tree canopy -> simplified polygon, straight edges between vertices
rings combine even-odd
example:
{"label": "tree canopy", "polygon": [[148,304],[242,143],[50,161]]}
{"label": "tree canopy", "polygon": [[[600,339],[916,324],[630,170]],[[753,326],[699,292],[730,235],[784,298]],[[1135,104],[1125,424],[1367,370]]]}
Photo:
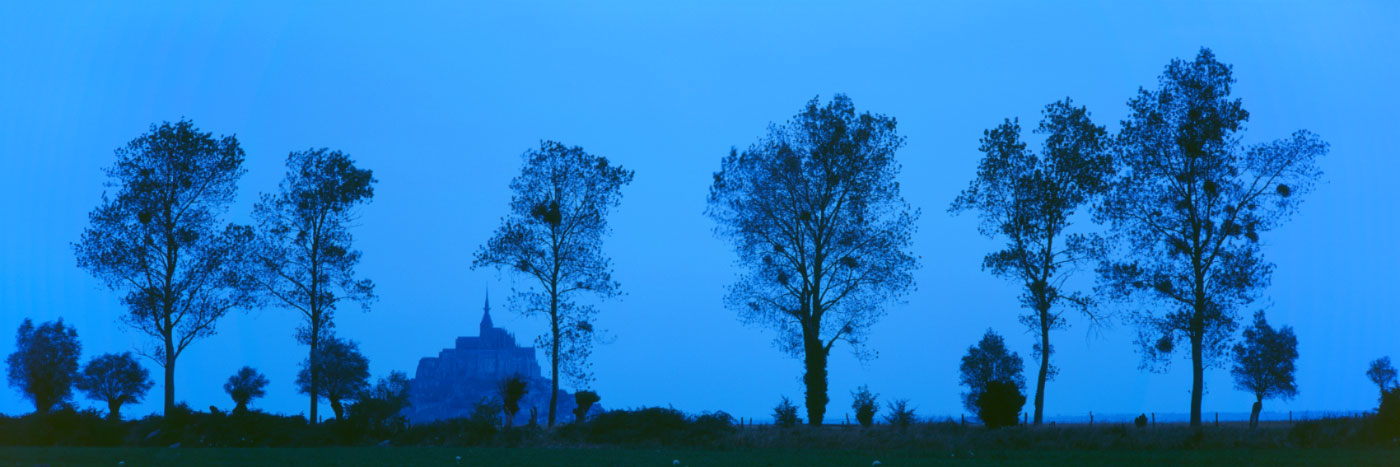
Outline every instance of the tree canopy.
{"label": "tree canopy", "polygon": [[36,327],[30,319],[26,318],[17,329],[15,351],[6,358],[8,383],[34,404],[36,413],[46,414],[56,406],[70,400],[74,382],[78,375],[78,359],[82,348],[75,329],[64,324],[62,319],[52,322],[45,322]]}
{"label": "tree canopy", "polygon": [[195,340],[215,334],[217,321],[232,310],[250,304],[235,268],[243,246],[249,243],[245,232],[227,226],[219,219],[235,198],[237,181],[243,174],[244,153],[234,135],[216,138],[210,133],[202,132],[188,120],[158,125],[116,151],[116,163],[107,169],[108,187],[117,190],[112,198],[104,194],[102,201],[89,215],[90,224],[74,247],[79,266],[105,282],[109,288],[126,293],[121,300],[127,309],[124,321],[156,342],[144,352],[165,369],[165,411],[175,408],[174,370],[178,356]]}
{"label": "tree canopy", "polygon": [[1320,174],[1315,160],[1327,152],[1327,144],[1305,130],[1284,139],[1246,146],[1240,138],[1249,115],[1239,98],[1230,97],[1234,80],[1231,67],[1219,61],[1209,49],[1202,49],[1194,60],[1173,60],[1165,69],[1155,90],[1142,89],[1129,103],[1130,115],[1122,122],[1115,159],[1118,174],[1097,214],[1126,242],[1127,253],[1100,266],[1104,294],[1117,298],[1134,298],[1143,303],[1135,317],[1146,368],[1163,369],[1176,343],[1190,343],[1193,376],[1190,424],[1200,426],[1204,367],[1220,363],[1227,356],[1239,309],[1250,303],[1269,281],[1273,266],[1261,256],[1260,235],[1281,224],[1293,213]]}
{"label": "tree canopy", "polygon": [[[335,312],[342,301],[358,302],[366,312],[375,298],[373,281],[357,277],[355,269],[362,254],[353,248],[353,238],[349,230],[357,215],[357,207],[369,202],[373,197],[375,180],[370,170],[358,168],[350,157],[342,152],[321,148],[290,153],[285,161],[286,173],[276,193],[263,194],[253,211],[256,240],[247,257],[249,263],[247,280],[261,297],[274,305],[299,312],[304,318],[296,334],[299,341],[310,346],[308,356],[316,353],[321,337],[333,331]],[[310,420],[317,420],[319,375],[313,366],[310,376]]]}
{"label": "tree canopy", "polygon": [[904,143],[893,118],[867,112],[857,113],[851,99],[839,94],[824,106],[818,97],[810,100],[799,114],[783,125],[771,125],[767,135],[742,152],[732,148],[713,177],[706,213],[717,222],[716,233],[732,242],[743,271],[725,300],[748,323],[776,328],[776,343],[784,351],[804,360],[804,380],[809,424],[821,425],[827,401],[827,358],[835,342],[846,341],[861,357],[869,328],[885,313],[885,305],[911,290],[917,261],[910,248],[917,213],[902,197],[897,179],[900,168],[894,154]]}
{"label": "tree canopy", "polygon": [[77,387],[87,393],[89,399],[108,403],[110,419],[119,420],[121,406],[128,403],[139,403],[153,384],[146,369],[142,367],[130,351],[119,354],[104,354],[89,361],[84,367],[77,381]]}
{"label": "tree canopy", "polygon": [[1046,106],[1036,132],[1046,136],[1041,152],[1030,151],[1020,137],[1021,126],[1010,118],[994,129],[985,130],[979,150],[984,153],[975,178],[949,208],[953,213],[976,209],[981,220],[980,232],[989,237],[1005,239],[1004,249],[986,255],[982,267],[1000,277],[1014,280],[1022,286],[1021,304],[1027,311],[1020,318],[1040,340],[1032,349],[1041,362],[1037,380],[1034,423],[1041,424],[1046,381],[1058,373],[1049,360],[1053,350],[1049,335],[1052,330],[1067,327],[1062,303],[1096,321],[1091,296],[1063,290],[1063,284],[1077,265],[1102,256],[1106,242],[1096,234],[1067,232],[1076,210],[1095,199],[1107,186],[1113,166],[1108,151],[1110,141],[1105,128],[1093,124],[1085,107],[1075,107],[1069,98]]}
{"label": "tree canopy", "polygon": [[577,301],[578,294],[586,293],[595,298],[610,298],[616,295],[620,286],[612,277],[611,259],[602,251],[603,238],[609,233],[608,213],[621,203],[622,187],[632,182],[634,173],[576,146],[570,147],[554,141],[543,141],[539,148],[526,151],[521,173],[509,183],[512,194],[508,213],[492,236],[476,253],[472,267],[490,266],[514,272],[533,280],[513,295],[514,307],[527,316],[544,315],[549,319],[550,332],[536,340],[536,345],[549,352],[551,389],[548,425],[553,426],[556,419],[559,377],[561,371],[582,387],[592,379],[588,359],[595,334],[594,325],[595,306]]}
{"label": "tree canopy", "polygon": [[1252,393],[1257,397],[1251,415],[1251,426],[1256,426],[1263,399],[1279,397],[1287,399],[1295,396],[1298,391],[1295,378],[1295,362],[1298,357],[1297,340],[1291,327],[1285,326],[1276,330],[1268,324],[1263,311],[1255,313],[1253,324],[1244,330],[1242,341],[1233,347],[1234,365],[1231,371],[1238,389]]}

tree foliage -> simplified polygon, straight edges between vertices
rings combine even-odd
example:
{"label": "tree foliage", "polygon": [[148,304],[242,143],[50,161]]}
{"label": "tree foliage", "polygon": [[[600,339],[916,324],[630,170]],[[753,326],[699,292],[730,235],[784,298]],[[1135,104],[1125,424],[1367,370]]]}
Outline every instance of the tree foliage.
{"label": "tree foliage", "polygon": [[1101,256],[1106,243],[1096,234],[1068,233],[1071,219],[1079,208],[1092,201],[1106,188],[1113,168],[1108,152],[1110,142],[1105,128],[1093,124],[1085,107],[1077,107],[1067,98],[1046,106],[1036,132],[1046,136],[1041,152],[1030,151],[1020,137],[1021,129],[1018,121],[1009,119],[995,128],[984,131],[979,150],[984,153],[976,177],[949,208],[953,212],[976,210],[981,220],[980,232],[989,237],[1006,239],[1005,247],[984,257],[983,268],[998,276],[1016,281],[1022,286],[1021,303],[1027,311],[1020,319],[1039,338],[1033,352],[1041,362],[1037,380],[1034,423],[1041,424],[1046,381],[1057,372],[1050,362],[1050,331],[1068,326],[1061,303],[1081,312],[1090,319],[1097,319],[1090,296],[1063,291],[1063,284],[1077,265]]}
{"label": "tree foliage", "polygon": [[[353,238],[348,228],[357,218],[357,207],[369,202],[373,197],[375,180],[370,170],[358,168],[347,154],[322,148],[290,153],[286,160],[286,174],[276,193],[263,195],[252,211],[256,224],[256,241],[247,258],[250,263],[246,279],[259,294],[274,305],[298,311],[304,319],[297,331],[297,339],[310,347],[308,356],[316,353],[321,337],[333,331],[335,311],[343,301],[358,302],[366,312],[374,298],[372,280],[357,278],[355,270],[362,254],[353,248]],[[319,374],[313,366],[310,376],[310,420],[317,420]]]}
{"label": "tree foliage", "polygon": [[36,327],[30,319],[26,318],[17,329],[15,349],[6,359],[8,383],[34,404],[36,413],[46,414],[56,406],[70,400],[74,382],[78,375],[78,359],[82,348],[74,328],[65,324],[61,318],[56,321],[43,323]]}
{"label": "tree foliage", "polygon": [[581,424],[585,422],[589,412],[594,405],[601,400],[600,396],[595,392],[591,390],[581,390],[574,393],[575,403],[574,419],[575,423]]}
{"label": "tree foliage", "polygon": [[119,354],[104,354],[89,361],[84,367],[76,382],[77,387],[87,393],[88,398],[92,400],[106,402],[109,409],[109,418],[120,421],[120,409],[122,405],[130,403],[139,403],[153,384],[146,369],[141,366],[129,351]]}
{"label": "tree foliage", "polygon": [[320,378],[315,388],[321,397],[325,397],[329,402],[337,420],[343,419],[344,413],[343,401],[351,400],[368,388],[369,368],[369,361],[359,350],[357,343],[328,335],[318,346],[317,353],[304,360],[295,382],[299,392],[306,394],[312,391],[310,374],[314,370]]}
{"label": "tree foliage", "polygon": [[861,426],[866,427],[871,426],[879,407],[878,402],[879,395],[871,392],[867,385],[862,385],[857,390],[852,392],[852,408],[856,415],[857,420]]}
{"label": "tree foliage", "polygon": [[894,154],[905,142],[897,135],[895,119],[881,115],[857,112],[849,97],[838,95],[825,105],[814,97],[796,117],[782,125],[771,125],[767,135],[744,151],[731,150],[716,173],[709,193],[707,214],[717,222],[716,234],[731,240],[744,271],[729,291],[726,302],[748,323],[777,328],[776,342],[783,351],[804,359],[807,417],[812,425],[821,425],[827,401],[827,358],[835,342],[847,341],[861,357],[868,329],[884,314],[884,304],[912,289],[917,260],[909,250],[917,213],[903,200],[896,177],[900,169]]}
{"label": "tree foliage", "polygon": [[403,372],[394,371],[387,377],[378,379],[375,384],[358,395],[356,402],[350,406],[348,419],[371,432],[395,432],[407,426],[407,419],[402,413],[410,404],[411,379]]}
{"label": "tree foliage", "polygon": [[[968,389],[962,395],[964,408],[982,417],[986,405],[993,402],[998,403],[986,407],[993,410],[985,413],[994,419],[990,421],[984,418],[983,423],[989,425],[1003,421],[996,416],[1002,414],[1002,403],[1009,403],[1014,401],[1005,390],[1005,387],[995,388],[993,382],[1014,388],[1016,394],[1023,394],[1025,382],[1023,374],[1023,361],[1016,352],[1008,352],[1003,337],[988,329],[984,336],[976,345],[969,347],[967,354],[961,358],[959,383]],[[1024,400],[1023,395],[1012,413],[1013,417],[1018,414]],[[992,394],[990,399],[983,399],[988,394]],[[994,389],[1001,392],[991,393]]]}
{"label": "tree foliage", "polygon": [[1366,374],[1368,378],[1372,383],[1377,385],[1382,396],[1393,386],[1397,378],[1397,371],[1392,365],[1389,357],[1385,356],[1372,361]]}
{"label": "tree foliage", "polygon": [[116,163],[107,169],[108,187],[117,190],[113,196],[104,195],[101,204],[89,214],[90,224],[74,247],[79,266],[105,282],[109,288],[126,293],[121,299],[127,310],[123,321],[156,341],[145,353],[165,369],[165,411],[175,408],[174,374],[177,357],[195,340],[215,334],[217,321],[230,311],[250,303],[235,268],[243,246],[249,243],[246,230],[228,227],[219,219],[235,197],[236,183],[243,173],[244,154],[235,136],[217,138],[184,120],[157,126],[116,151]]}
{"label": "tree foliage", "polygon": [[518,374],[513,374],[504,379],[499,382],[498,392],[502,402],[502,406],[504,413],[505,424],[508,427],[513,425],[513,421],[520,408],[519,403],[528,391],[527,380]]}
{"label": "tree foliage", "polygon": [[1243,342],[1234,345],[1234,365],[1231,371],[1238,389],[1252,393],[1257,397],[1250,418],[1251,427],[1256,427],[1263,400],[1276,397],[1288,399],[1296,396],[1295,362],[1298,357],[1297,340],[1291,327],[1285,326],[1276,330],[1267,323],[1263,311],[1255,313],[1253,324],[1243,332]]}
{"label": "tree foliage", "polygon": [[1230,66],[1218,61],[1209,49],[1203,49],[1194,61],[1174,60],[1165,68],[1156,90],[1142,89],[1129,103],[1130,115],[1123,121],[1118,143],[1118,175],[1098,213],[1126,242],[1130,255],[1099,266],[1105,294],[1118,298],[1135,298],[1143,303],[1135,317],[1145,366],[1160,370],[1177,342],[1190,343],[1193,372],[1191,424],[1199,427],[1204,367],[1217,364],[1227,353],[1239,308],[1250,303],[1269,280],[1273,266],[1261,256],[1259,236],[1286,220],[1320,175],[1315,160],[1327,151],[1327,144],[1309,132],[1299,131],[1288,138],[1246,147],[1240,137],[1249,116],[1240,100],[1230,96],[1234,80]]}
{"label": "tree foliage", "polygon": [[234,412],[238,413],[247,412],[247,407],[251,400],[262,397],[266,394],[265,388],[269,383],[266,377],[251,367],[245,366],[228,379],[223,387],[236,404]]}
{"label": "tree foliage", "polygon": [[575,300],[580,293],[588,293],[597,298],[609,298],[618,294],[619,284],[612,279],[611,261],[602,251],[602,241],[609,231],[607,220],[609,212],[621,203],[622,187],[632,182],[633,172],[612,164],[606,158],[589,154],[580,147],[568,147],[555,141],[543,141],[538,149],[525,152],[521,173],[510,182],[512,196],[508,213],[492,236],[476,253],[473,267],[491,266],[520,274],[533,280],[527,288],[516,290],[513,298],[515,307],[527,316],[543,314],[549,319],[550,332],[537,340],[537,345],[548,352],[551,369],[551,390],[548,425],[553,427],[556,417],[559,377],[561,370],[578,384],[585,385],[592,378],[588,361],[594,338],[594,307]]}

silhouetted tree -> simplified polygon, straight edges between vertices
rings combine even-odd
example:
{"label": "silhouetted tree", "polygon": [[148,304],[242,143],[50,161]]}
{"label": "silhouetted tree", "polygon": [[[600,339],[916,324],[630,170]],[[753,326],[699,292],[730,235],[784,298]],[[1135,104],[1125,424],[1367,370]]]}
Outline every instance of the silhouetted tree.
{"label": "silhouetted tree", "polygon": [[785,428],[791,428],[801,423],[801,420],[798,415],[798,408],[784,395],[774,410],[774,421],[776,425]]}
{"label": "silhouetted tree", "polygon": [[1234,346],[1234,365],[1231,372],[1235,379],[1237,388],[1254,394],[1257,398],[1251,410],[1250,427],[1257,427],[1263,399],[1275,397],[1290,398],[1296,395],[1297,388],[1294,376],[1295,362],[1298,356],[1296,337],[1291,327],[1285,326],[1276,330],[1269,326],[1262,311],[1255,313],[1253,324],[1244,331],[1242,342]]}
{"label": "silhouetted tree", "polygon": [[[297,331],[298,341],[310,347],[308,356],[316,353],[321,336],[328,334],[334,326],[334,312],[342,301],[356,301],[366,312],[374,296],[371,280],[356,278],[355,269],[362,254],[353,248],[349,228],[357,216],[355,208],[372,200],[374,180],[371,170],[357,168],[348,155],[322,148],[290,153],[286,161],[287,172],[276,194],[264,194],[253,210],[258,240],[248,257],[251,262],[247,279],[273,304],[300,312],[305,319]],[[317,421],[319,374],[313,365],[310,375],[310,421]]]}
{"label": "silhouetted tree", "polygon": [[777,327],[776,341],[781,349],[803,360],[809,424],[821,425],[827,401],[827,361],[832,345],[841,340],[851,344],[858,357],[866,357],[862,345],[869,327],[884,314],[884,304],[906,293],[913,283],[912,271],[918,264],[909,249],[917,213],[902,199],[896,177],[901,168],[893,156],[904,140],[896,134],[895,118],[856,112],[850,99],[840,94],[824,106],[814,97],[794,119],[782,125],[772,125],[767,136],[743,152],[732,149],[715,176],[709,193],[707,214],[717,222],[716,234],[731,239],[745,272],[730,289],[726,301],[748,323]]}
{"label": "silhouetted tree", "polygon": [[575,423],[581,424],[585,422],[589,411],[596,403],[600,401],[600,397],[596,392],[589,390],[581,390],[574,393],[576,407],[574,411],[575,419]]}
{"label": "silhouetted tree", "polygon": [[517,308],[526,316],[544,314],[549,318],[550,332],[536,340],[536,345],[549,350],[551,387],[548,426],[555,425],[560,369],[577,382],[584,383],[591,379],[587,359],[592,349],[594,307],[572,301],[577,292],[589,292],[600,298],[616,296],[619,284],[611,279],[611,260],[602,252],[602,239],[608,233],[607,214],[621,202],[621,188],[632,180],[633,172],[612,164],[605,158],[588,154],[580,147],[567,147],[555,141],[543,141],[539,149],[526,151],[521,173],[511,181],[512,198],[509,212],[493,235],[476,253],[473,267],[493,266],[501,270],[510,270],[534,279],[538,284],[516,292]]}
{"label": "silhouetted tree", "polygon": [[1390,357],[1386,356],[1375,360],[1371,363],[1366,375],[1372,383],[1377,385],[1382,397],[1383,397],[1388,389],[1395,383],[1397,376],[1397,370],[1392,366]]}
{"label": "silhouetted tree", "polygon": [[139,403],[153,384],[146,369],[142,367],[130,351],[119,354],[104,354],[89,361],[78,376],[76,386],[87,394],[90,400],[107,402],[109,410],[109,419],[120,420],[120,407],[128,403]]}
{"label": "silhouetted tree", "polygon": [[872,425],[875,415],[878,410],[878,394],[872,393],[866,385],[863,385],[856,390],[852,392],[852,409],[855,411],[857,420],[863,427],[868,427]]}
{"label": "silhouetted tree", "polygon": [[74,381],[77,377],[78,363],[81,347],[76,331],[73,327],[65,325],[61,318],[54,322],[45,322],[36,327],[30,319],[26,318],[17,329],[15,351],[7,357],[8,383],[34,403],[36,414],[46,414],[57,405],[70,399]]}
{"label": "silhouetted tree", "polygon": [[242,413],[247,411],[247,407],[251,400],[265,396],[265,388],[269,383],[266,377],[250,367],[245,366],[228,379],[223,388],[236,403],[233,413]]}
{"label": "silhouetted tree", "polygon": [[164,411],[175,408],[175,371],[177,358],[194,340],[214,334],[217,321],[231,310],[249,303],[234,270],[241,246],[248,244],[246,229],[226,228],[219,218],[235,197],[236,183],[243,173],[244,154],[235,136],[216,138],[195,128],[191,122],[183,120],[176,123],[163,123],[116,151],[117,162],[105,171],[109,179],[107,186],[116,190],[115,197],[104,196],[101,204],[89,214],[90,224],[74,247],[79,266],[105,282],[110,289],[124,292],[125,322],[155,340],[157,344],[143,352],[164,368]]}
{"label": "silhouetted tree", "polygon": [[354,398],[368,387],[368,359],[360,353],[357,343],[329,335],[317,346],[319,350],[304,361],[295,381],[299,392],[306,394],[312,390],[310,374],[313,370],[317,372],[320,378],[315,390],[328,400],[338,421],[343,419],[344,409],[342,401]]}
{"label": "silhouetted tree", "polygon": [[[1014,424],[1025,401],[1024,392],[1023,361],[1015,351],[1008,353],[1002,337],[989,329],[978,344],[969,348],[960,365],[960,384],[968,388],[962,395],[964,407],[970,412],[976,413],[989,428]],[[1006,423],[1006,415],[1009,411],[1011,421]]]}
{"label": "silhouetted tree", "polygon": [[513,420],[520,408],[519,403],[528,391],[527,381],[520,374],[515,374],[506,378],[499,382],[498,392],[502,401],[502,408],[505,414],[505,426],[509,427],[513,425]]}
{"label": "silhouetted tree", "polygon": [[1109,141],[1105,128],[1093,124],[1085,107],[1076,107],[1067,99],[1046,106],[1036,132],[1047,136],[1040,154],[1029,151],[1021,140],[1019,123],[1009,119],[996,128],[984,131],[980,149],[985,155],[979,166],[977,176],[952,204],[950,212],[977,210],[981,220],[980,231],[988,237],[1005,237],[1005,249],[987,254],[982,267],[998,276],[1015,280],[1024,287],[1020,298],[1023,307],[1030,311],[1020,318],[1039,339],[1033,352],[1040,360],[1035,399],[1034,424],[1042,423],[1045,385],[1058,371],[1049,363],[1051,354],[1050,331],[1068,326],[1062,311],[1054,308],[1063,302],[1094,320],[1090,297],[1076,293],[1064,293],[1063,284],[1078,263],[1100,256],[1106,247],[1104,241],[1095,234],[1068,234],[1071,216],[1106,188],[1113,167],[1107,152]]}
{"label": "silhouetted tree", "polygon": [[886,422],[895,428],[902,429],[907,429],[916,419],[914,408],[910,407],[908,399],[899,399],[888,403],[888,413],[885,417]]}
{"label": "silhouetted tree", "polygon": [[1204,368],[1219,362],[1228,351],[1239,308],[1251,302],[1258,290],[1267,285],[1273,267],[1260,255],[1259,235],[1286,220],[1320,175],[1314,160],[1327,152],[1327,144],[1305,130],[1285,139],[1244,148],[1239,135],[1248,116],[1239,99],[1231,99],[1232,67],[1218,61],[1209,49],[1203,49],[1194,61],[1173,60],[1166,68],[1155,91],[1143,89],[1129,102],[1130,114],[1123,122],[1118,144],[1119,174],[1098,214],[1126,239],[1130,254],[1121,261],[1108,261],[1099,268],[1105,293],[1118,298],[1136,297],[1145,302],[1136,317],[1145,367],[1162,370],[1176,341],[1190,342],[1193,377],[1190,425],[1200,426]]}

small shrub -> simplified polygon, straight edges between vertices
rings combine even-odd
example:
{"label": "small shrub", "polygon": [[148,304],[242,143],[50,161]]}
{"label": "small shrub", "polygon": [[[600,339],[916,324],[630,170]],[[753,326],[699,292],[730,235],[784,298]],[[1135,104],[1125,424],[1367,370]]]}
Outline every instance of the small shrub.
{"label": "small shrub", "polygon": [[1142,414],[1134,419],[1134,423],[1137,428],[1145,428],[1148,424],[1148,418],[1146,414]]}
{"label": "small shrub", "polygon": [[909,407],[908,399],[900,399],[888,403],[889,413],[885,417],[886,422],[895,428],[902,429],[908,428],[915,420],[915,413],[913,408]]}
{"label": "small shrub", "polygon": [[874,394],[869,390],[867,386],[863,385],[851,393],[853,400],[852,407],[856,414],[856,417],[861,426],[868,427],[873,424],[874,417],[878,409],[878,394]]}
{"label": "small shrub", "polygon": [[774,421],[775,425],[785,428],[791,428],[801,423],[801,419],[798,416],[798,409],[787,397],[783,396],[781,400],[774,410]]}
{"label": "small shrub", "polygon": [[978,416],[988,428],[997,428],[1005,426],[1013,426],[1018,423],[1020,410],[1023,406],[1026,399],[1015,383],[1001,380],[987,382],[984,392],[976,395],[974,402],[978,410]]}
{"label": "small shrub", "polygon": [[735,422],[734,417],[722,411],[704,413],[694,419],[691,423],[691,433],[690,440],[701,443],[711,443],[722,439],[734,431]]}
{"label": "small shrub", "polygon": [[490,440],[497,432],[502,420],[501,416],[502,410],[501,404],[496,399],[484,398],[475,405],[472,413],[465,422],[464,440],[467,445],[480,445]]}

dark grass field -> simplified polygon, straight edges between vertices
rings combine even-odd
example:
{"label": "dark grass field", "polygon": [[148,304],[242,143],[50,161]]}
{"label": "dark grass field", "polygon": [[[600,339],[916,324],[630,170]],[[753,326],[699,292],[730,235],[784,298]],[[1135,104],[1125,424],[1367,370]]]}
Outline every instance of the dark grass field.
{"label": "dark grass field", "polygon": [[565,466],[573,465],[666,466],[673,465],[702,466],[755,465],[788,466],[830,465],[869,466],[877,459],[884,466],[941,464],[948,463],[989,465],[1400,465],[1400,451],[1385,449],[1227,449],[1144,451],[1122,450],[1089,451],[1075,450],[1033,451],[950,452],[943,450],[908,450],[874,451],[827,449],[757,449],[724,451],[677,449],[541,448],[429,448],[403,447],[265,448],[27,448],[0,448],[0,466],[70,465],[183,466],[207,465],[222,466],[264,465],[334,465],[359,466],[404,465],[450,466],[455,465]]}

